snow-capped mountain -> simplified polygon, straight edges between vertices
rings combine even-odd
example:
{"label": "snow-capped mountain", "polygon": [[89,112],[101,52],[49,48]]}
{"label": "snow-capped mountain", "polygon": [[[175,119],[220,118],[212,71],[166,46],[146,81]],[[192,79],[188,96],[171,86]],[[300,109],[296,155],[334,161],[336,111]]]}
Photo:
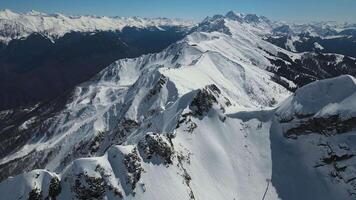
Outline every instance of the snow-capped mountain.
{"label": "snow-capped mountain", "polygon": [[[267,71],[275,73],[274,80],[293,91],[297,88],[316,80],[334,77],[343,74],[356,75],[356,61],[355,56],[356,48],[353,37],[348,37],[346,40],[341,37],[330,38],[326,39],[315,38],[305,35],[303,38],[288,34],[283,34],[276,32],[276,28],[285,22],[272,22],[265,17],[252,14],[241,14],[233,12],[229,12],[225,16],[221,15],[217,15],[207,18],[194,29],[198,31],[209,32],[216,31],[221,32],[234,37],[239,37],[238,41],[243,41],[250,40],[251,42],[247,44],[247,50],[252,45],[256,46],[259,50],[255,60],[269,59],[263,66],[267,66]],[[280,47],[287,51],[269,49],[262,46],[272,46]],[[294,83],[296,87],[290,85],[286,82],[280,79],[280,77],[286,78]],[[318,26],[315,24],[306,24],[305,27],[314,26]],[[288,38],[296,39],[292,43]],[[302,48],[298,47],[299,41]],[[318,23],[321,26],[325,23]],[[309,49],[310,43],[312,47]],[[267,56],[263,54],[270,54]],[[262,55],[263,58],[258,57]]]}
{"label": "snow-capped mountain", "polygon": [[85,32],[108,31],[120,31],[125,27],[148,28],[155,27],[159,29],[163,29],[167,26],[179,26],[188,28],[194,25],[193,21],[186,20],[162,18],[152,19],[136,17],[124,17],[78,16],[67,16],[59,13],[53,14],[49,14],[33,11],[26,13],[17,13],[7,9],[0,11],[0,40],[6,42],[15,39],[26,37],[33,33],[40,33],[52,39],[60,37],[70,32]]}
{"label": "snow-capped mountain", "polygon": [[[354,158],[355,146],[350,142],[355,134],[356,79],[347,75],[306,84],[312,80],[339,75],[346,72],[341,70],[331,73],[320,65],[320,54],[291,52],[266,40],[266,36],[273,34],[274,27],[268,19],[254,15],[248,15],[231,12],[224,16],[218,15],[204,20],[189,35],[160,52],[131,59],[121,59],[110,65],[90,80],[77,86],[71,95],[21,111],[8,110],[0,112],[0,118],[5,124],[1,126],[0,139],[0,191],[14,191],[4,193],[0,198],[9,199],[27,198],[34,199],[244,199],[356,199]],[[305,66],[307,56],[311,61],[316,61],[311,69]],[[344,62],[345,58],[355,61],[352,57],[343,56],[338,62]],[[291,77],[286,73],[291,68]],[[345,69],[355,69],[348,65]],[[312,74],[321,71],[325,74]]]}
{"label": "snow-capped mountain", "polygon": [[34,105],[40,102],[47,101],[63,94],[63,91],[70,91],[78,84],[88,80],[116,60],[124,58],[133,58],[144,54],[159,52],[171,44],[183,38],[190,30],[193,23],[188,21],[168,19],[147,19],[135,17],[130,18],[110,17],[78,16],[67,16],[59,14],[47,14],[35,12],[20,14],[6,10],[0,12],[0,91],[0,110],[11,109]]}
{"label": "snow-capped mountain", "polygon": [[356,39],[356,24],[341,23],[331,22],[323,22],[303,24],[287,23],[281,22],[274,24],[273,34],[267,38],[269,41],[277,45],[290,51],[297,52],[304,52],[309,51],[327,53],[334,53],[341,54],[354,57],[356,56],[356,47],[355,43]]}
{"label": "snow-capped mountain", "polygon": [[330,21],[325,21],[327,22],[320,22],[300,23],[282,22],[278,22],[274,24],[274,32],[278,33],[299,34],[307,34],[311,36],[328,37],[338,35],[348,35],[350,30],[355,30],[356,28],[356,24],[346,23],[342,23]]}

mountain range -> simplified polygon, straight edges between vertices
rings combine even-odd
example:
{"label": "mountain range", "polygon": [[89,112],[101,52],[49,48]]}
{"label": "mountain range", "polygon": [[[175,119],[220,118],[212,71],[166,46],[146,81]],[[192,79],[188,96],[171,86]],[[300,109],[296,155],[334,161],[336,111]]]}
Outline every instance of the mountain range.
{"label": "mountain range", "polygon": [[78,84],[88,80],[117,59],[138,57],[143,54],[159,52],[172,43],[183,38],[193,24],[188,21],[164,19],[148,19],[135,17],[129,18],[113,17],[77,16],[66,16],[62,14],[46,14],[33,11],[25,14],[15,13],[9,10],[0,11],[0,90],[4,92],[0,93],[0,110],[31,106],[44,101],[49,101],[71,90]]}
{"label": "mountain range", "polygon": [[[355,26],[350,24],[321,23],[299,24],[272,21],[262,16],[230,12],[226,14],[208,17],[198,24],[182,25],[170,20],[164,25],[179,30],[180,35],[160,49],[134,58],[129,56],[115,61],[87,80],[69,89],[66,93],[30,106],[22,106],[0,111],[0,182],[1,199],[215,199],[280,199],[285,200],[314,199],[356,199],[356,145],[353,141],[356,134],[356,66],[355,51],[351,49],[343,50],[342,45],[355,46]],[[21,27],[20,39],[12,38],[4,44],[7,48],[13,41],[26,40],[39,32],[27,33]],[[63,32],[57,30],[42,36],[56,45]],[[50,15],[33,12],[24,15],[30,18],[61,18],[63,15]],[[109,19],[106,17],[63,17],[77,22],[88,18],[100,21]],[[0,16],[11,18],[14,14],[6,10]],[[74,27],[73,31],[92,29]],[[124,28],[114,33],[122,36]],[[14,24],[21,23],[14,19]]]}

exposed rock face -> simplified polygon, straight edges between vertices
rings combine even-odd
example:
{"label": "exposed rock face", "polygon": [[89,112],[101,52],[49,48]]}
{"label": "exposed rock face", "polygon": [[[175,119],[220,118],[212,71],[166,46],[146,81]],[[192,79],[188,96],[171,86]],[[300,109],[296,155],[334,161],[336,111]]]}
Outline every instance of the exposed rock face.
{"label": "exposed rock face", "polygon": [[37,188],[34,189],[29,193],[28,200],[42,200],[43,198],[42,192],[41,189]]}
{"label": "exposed rock face", "polygon": [[140,181],[141,175],[144,171],[141,164],[141,159],[138,154],[138,152],[136,148],[134,148],[131,153],[128,154],[124,156],[124,158],[123,162],[126,168],[128,173],[127,178],[127,182],[130,186],[131,184],[131,190],[134,191],[138,182]]}
{"label": "exposed rock face", "polygon": [[151,89],[150,90],[148,95],[146,97],[148,102],[150,99],[151,98],[159,93],[164,85],[167,83],[168,79],[163,75],[161,75],[156,85]]}
{"label": "exposed rock face", "polygon": [[48,197],[54,200],[55,200],[57,196],[61,193],[62,187],[61,189],[61,184],[60,180],[56,177],[53,177],[50,182],[49,188]]}
{"label": "exposed rock face", "polygon": [[328,174],[331,178],[337,182],[346,184],[350,187],[345,188],[349,194],[351,199],[356,197],[355,189],[356,191],[356,170],[354,166],[355,159],[356,153],[353,147],[350,148],[346,143],[337,143],[332,141],[328,141],[330,142],[324,142],[317,145],[322,148],[324,153],[320,159],[320,160],[315,163],[315,168],[319,169],[327,170]]}
{"label": "exposed rock face", "polygon": [[220,90],[216,85],[212,84],[207,86],[203,89],[199,90],[198,91],[195,97],[191,103],[190,103],[189,107],[192,112],[193,117],[197,117],[201,118],[206,115],[213,106],[213,104],[217,104],[222,112],[224,113],[225,111],[225,107],[231,106],[231,104],[230,100],[222,95]]}
{"label": "exposed rock face", "polygon": [[142,151],[143,155],[144,158],[154,163],[157,162],[157,157],[158,159],[158,163],[162,162],[165,164],[172,164],[172,160],[174,152],[173,148],[165,138],[158,134],[147,134],[144,139],[140,141],[139,145],[138,145],[140,150]]}
{"label": "exposed rock face", "polygon": [[286,131],[285,133],[286,137],[294,136],[311,133],[319,133],[326,136],[345,133],[354,130],[356,127],[356,117],[354,117],[347,119],[343,119],[339,117],[341,116],[335,115],[331,116],[322,118],[315,118],[315,117],[298,121],[296,127],[291,128]]}
{"label": "exposed rock face", "polygon": [[[196,96],[193,100],[190,105],[190,109],[192,110],[194,116],[201,117],[208,112],[213,105],[213,103],[217,103],[217,101],[214,95],[209,91],[205,89],[201,90],[199,90]],[[216,92],[218,91],[212,90]],[[213,87],[214,88],[217,86]]]}
{"label": "exposed rock face", "polygon": [[189,105],[189,111],[183,113],[177,123],[176,128],[178,128],[183,125],[184,125],[186,132],[191,133],[197,128],[197,124],[194,122],[194,118],[202,119],[209,113],[210,109],[212,109],[215,104],[219,110],[217,111],[223,113],[219,117],[223,123],[226,119],[225,112],[225,108],[232,105],[229,99],[222,95],[221,91],[216,85],[212,84],[202,89],[198,90],[193,99]]}
{"label": "exposed rock face", "polygon": [[[284,77],[293,82],[299,87],[301,87],[314,81],[323,79],[330,78],[346,74],[356,76],[356,60],[349,57],[335,54],[309,53],[304,53],[300,59],[292,59],[287,55],[282,53],[278,53],[278,59],[269,61],[273,64],[279,68],[272,67],[267,69],[280,77]],[[281,83],[278,78],[273,80],[277,81],[275,82]],[[288,87],[292,92],[296,88],[290,88]]]}
{"label": "exposed rock face", "polygon": [[115,131],[114,132],[113,136],[110,138],[110,142],[113,144],[119,144],[123,141],[126,136],[140,126],[140,125],[137,121],[130,119],[128,119],[124,118],[119,124]]}
{"label": "exposed rock face", "polygon": [[[328,53],[332,53],[341,54],[349,56],[356,57],[355,48],[353,43],[356,39],[356,34],[349,32],[348,34],[345,30],[343,33],[334,31],[335,32],[324,33],[327,35],[331,35],[335,37],[313,36],[307,33],[292,33],[290,26],[280,26],[273,30],[274,34],[266,39],[268,41],[284,49],[296,52],[309,52]],[[355,31],[355,28],[352,29]]]}
{"label": "exposed rock face", "polygon": [[71,187],[76,196],[76,198],[82,200],[94,198],[98,199],[102,199],[104,193],[107,186],[103,178],[101,177],[92,177],[87,175],[83,173],[79,173],[81,174],[78,174],[75,180],[75,184]]}

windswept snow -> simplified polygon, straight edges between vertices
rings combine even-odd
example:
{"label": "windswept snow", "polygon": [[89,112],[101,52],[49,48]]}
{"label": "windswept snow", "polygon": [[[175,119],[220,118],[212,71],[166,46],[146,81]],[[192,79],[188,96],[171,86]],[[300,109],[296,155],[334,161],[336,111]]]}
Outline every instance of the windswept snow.
{"label": "windswept snow", "polygon": [[304,87],[297,90],[293,96],[289,97],[289,99],[281,105],[277,112],[283,117],[288,118],[296,114],[303,115],[312,115],[317,114],[317,116],[323,116],[327,114],[343,114],[338,112],[355,112],[355,105],[354,98],[356,91],[356,80],[351,76],[346,75],[334,78],[325,80],[316,81]]}

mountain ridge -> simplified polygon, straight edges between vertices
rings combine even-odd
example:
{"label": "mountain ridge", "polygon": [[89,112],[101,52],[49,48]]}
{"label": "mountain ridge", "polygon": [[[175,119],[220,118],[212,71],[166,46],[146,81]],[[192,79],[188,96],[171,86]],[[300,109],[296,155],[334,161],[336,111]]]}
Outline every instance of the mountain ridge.
{"label": "mountain ridge", "polygon": [[64,15],[59,13],[55,14],[49,14],[37,12],[35,11],[27,13],[17,13],[10,10],[0,11],[0,29],[10,31],[8,32],[1,32],[0,37],[0,41],[7,43],[13,39],[17,39],[26,37],[32,33],[41,33],[52,40],[71,32],[86,32],[109,31],[120,31],[125,27],[150,28],[152,27],[164,30],[166,26],[184,27],[188,29],[194,25],[193,21],[179,19],[157,18],[124,17],[117,17],[95,16],[86,15],[70,16]]}

